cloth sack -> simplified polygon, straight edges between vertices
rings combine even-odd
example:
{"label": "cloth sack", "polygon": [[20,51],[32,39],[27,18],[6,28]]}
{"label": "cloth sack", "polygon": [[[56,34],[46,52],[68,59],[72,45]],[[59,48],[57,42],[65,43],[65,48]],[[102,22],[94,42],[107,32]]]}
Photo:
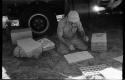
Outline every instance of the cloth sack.
{"label": "cloth sack", "polygon": [[37,49],[29,53],[27,53],[22,49],[18,46],[14,49],[14,56],[19,57],[29,57],[27,58],[33,57],[38,58],[39,56],[42,52],[42,48]]}

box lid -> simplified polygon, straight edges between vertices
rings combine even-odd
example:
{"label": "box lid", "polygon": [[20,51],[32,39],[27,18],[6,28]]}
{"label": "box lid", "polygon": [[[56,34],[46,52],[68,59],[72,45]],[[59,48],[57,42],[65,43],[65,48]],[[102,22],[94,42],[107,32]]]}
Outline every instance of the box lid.
{"label": "box lid", "polygon": [[93,33],[92,36],[91,42],[107,42],[107,40],[106,33]]}
{"label": "box lid", "polygon": [[40,47],[42,45],[40,43],[36,41],[31,38],[24,38],[26,39],[17,40],[17,45],[22,48],[25,52],[28,52]]}

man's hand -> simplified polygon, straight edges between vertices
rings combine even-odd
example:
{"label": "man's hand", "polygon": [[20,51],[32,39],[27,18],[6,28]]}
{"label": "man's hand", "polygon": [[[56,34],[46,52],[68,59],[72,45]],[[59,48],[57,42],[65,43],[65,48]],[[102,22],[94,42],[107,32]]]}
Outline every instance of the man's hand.
{"label": "man's hand", "polygon": [[89,40],[88,36],[85,36],[85,41],[88,42]]}
{"label": "man's hand", "polygon": [[75,47],[72,45],[70,45],[69,48],[71,51],[75,50]]}
{"label": "man's hand", "polygon": [[80,21],[78,28],[79,33],[80,31],[81,36],[84,41],[88,42],[89,38],[85,35],[85,32],[81,23]]}
{"label": "man's hand", "polygon": [[88,36],[85,35],[83,31],[80,31],[82,39],[87,42],[89,41],[89,40]]}

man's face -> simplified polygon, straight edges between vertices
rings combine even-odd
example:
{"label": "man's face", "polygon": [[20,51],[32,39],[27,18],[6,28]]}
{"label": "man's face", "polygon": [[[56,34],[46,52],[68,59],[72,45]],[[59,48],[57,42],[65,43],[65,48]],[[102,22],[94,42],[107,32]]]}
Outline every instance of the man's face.
{"label": "man's face", "polygon": [[75,22],[69,22],[71,26],[76,27],[79,25]]}

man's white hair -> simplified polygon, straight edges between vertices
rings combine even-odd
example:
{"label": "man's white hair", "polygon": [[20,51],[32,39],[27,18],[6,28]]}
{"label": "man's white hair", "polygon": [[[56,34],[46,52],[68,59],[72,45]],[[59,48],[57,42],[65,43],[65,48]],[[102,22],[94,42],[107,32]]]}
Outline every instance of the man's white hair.
{"label": "man's white hair", "polygon": [[73,22],[80,22],[80,18],[78,12],[74,10],[73,10],[69,12],[68,15],[68,21]]}

